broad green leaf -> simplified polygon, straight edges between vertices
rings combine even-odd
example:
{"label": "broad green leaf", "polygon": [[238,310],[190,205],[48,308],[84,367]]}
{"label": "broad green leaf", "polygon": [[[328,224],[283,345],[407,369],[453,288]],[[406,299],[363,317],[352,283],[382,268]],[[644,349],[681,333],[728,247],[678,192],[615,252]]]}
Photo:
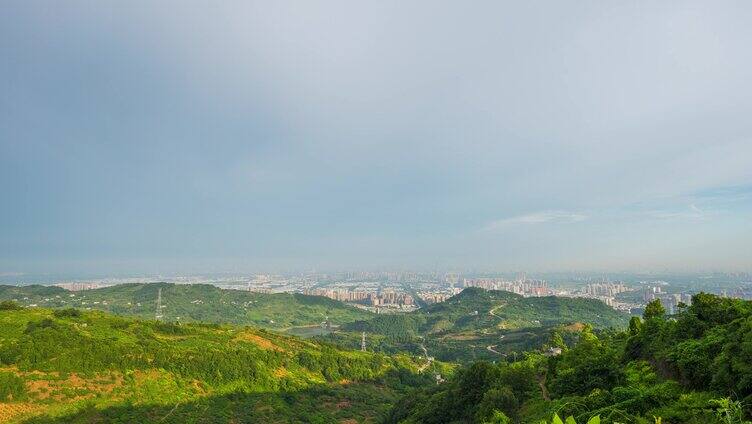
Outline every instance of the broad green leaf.
{"label": "broad green leaf", "polygon": [[588,421],[587,424],[600,424],[600,417],[598,416],[593,416],[595,417],[591,417]]}
{"label": "broad green leaf", "polygon": [[552,424],[564,424],[560,417],[555,413],[552,419]]}
{"label": "broad green leaf", "polygon": [[573,416],[570,416],[566,419],[565,424],[577,424]]}

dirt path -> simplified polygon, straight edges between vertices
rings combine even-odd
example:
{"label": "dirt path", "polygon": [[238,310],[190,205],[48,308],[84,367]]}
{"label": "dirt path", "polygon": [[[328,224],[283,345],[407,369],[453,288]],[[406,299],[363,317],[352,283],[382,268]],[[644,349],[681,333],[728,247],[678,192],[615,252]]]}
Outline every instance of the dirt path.
{"label": "dirt path", "polygon": [[433,358],[428,356],[428,353],[426,348],[422,342],[420,346],[424,353],[424,357],[426,358],[427,362],[427,363],[423,365],[418,368],[418,372],[421,373],[432,364]]}
{"label": "dirt path", "polygon": [[498,305],[489,310],[489,313],[490,315],[500,319],[502,318],[495,314],[495,311],[505,305]]}
{"label": "dirt path", "polygon": [[493,349],[499,345],[490,345],[486,347],[487,350],[493,353],[506,357],[507,355],[504,353],[499,352]]}
{"label": "dirt path", "polygon": [[546,401],[550,401],[551,400],[545,384],[546,382],[546,375],[544,374],[538,376],[538,383],[543,397]]}

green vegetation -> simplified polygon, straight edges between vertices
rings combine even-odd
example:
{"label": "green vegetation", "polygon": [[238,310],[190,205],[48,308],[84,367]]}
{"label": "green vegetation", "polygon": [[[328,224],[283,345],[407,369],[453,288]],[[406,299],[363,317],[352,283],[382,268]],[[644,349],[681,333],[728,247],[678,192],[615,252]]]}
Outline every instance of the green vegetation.
{"label": "green vegetation", "polygon": [[351,383],[346,385],[322,386],[304,390],[279,394],[271,393],[236,392],[220,396],[200,397],[194,401],[177,403],[173,405],[151,404],[122,404],[101,409],[94,407],[84,407],[74,413],[55,418],[44,416],[31,418],[23,422],[28,424],[99,423],[170,423],[174,424],[193,423],[254,423],[305,424],[355,423],[375,423],[380,421],[380,416],[396,399],[393,391],[375,385],[359,383]]}
{"label": "green vegetation", "polygon": [[[111,315],[101,311],[83,311],[61,302],[58,309],[24,308],[12,301],[0,302],[0,420],[31,423],[94,422],[273,422],[285,423],[380,422],[395,424],[439,423],[612,424],[749,424],[752,401],[752,303],[702,294],[694,296],[692,306],[681,306],[678,313],[669,317],[659,301],[649,303],[643,316],[629,320],[599,303],[578,299],[524,298],[508,293],[472,289],[444,303],[411,314],[374,316],[344,324],[343,330],[305,340],[255,328],[203,323],[147,321]],[[269,314],[283,314],[287,299],[317,307],[331,304],[318,298],[288,296],[264,303],[259,309],[270,308]],[[145,302],[156,293],[151,286],[129,285],[114,291],[126,299]],[[189,299],[206,286],[163,286],[163,299]],[[237,302],[236,291],[218,291],[210,305]],[[448,364],[429,360],[426,356],[469,363],[455,372]],[[367,332],[367,347],[377,353],[358,351],[361,331]],[[60,291],[31,288],[48,297]],[[167,308],[180,308],[184,301],[174,301]],[[117,311],[119,301],[104,305]],[[244,319],[254,315],[245,309]]]}
{"label": "green vegetation", "polygon": [[25,306],[34,304],[41,307],[60,308],[72,307],[102,310],[116,314],[150,319],[155,317],[157,293],[162,288],[162,312],[166,321],[225,323],[240,325],[251,325],[274,329],[283,329],[291,327],[318,325],[327,319],[334,325],[370,318],[370,313],[324,297],[285,293],[273,294],[259,293],[237,290],[224,290],[211,285],[194,284],[153,283],[149,284],[126,284],[84,291],[72,292],[58,287],[42,286],[0,286],[0,300],[14,300]]}
{"label": "green vegetation", "polygon": [[[559,414],[554,414],[551,421],[551,424],[577,424],[577,421],[571,416],[567,417],[566,420],[562,420],[558,415]],[[586,424],[599,424],[601,423],[599,415],[589,419]],[[548,424],[548,422],[544,420],[539,424]],[[503,414],[501,413],[497,411],[498,414]]]}
{"label": "green vegetation", "polygon": [[525,297],[505,291],[489,291],[478,288],[468,288],[444,302],[431,305],[418,312],[426,316],[428,327],[424,329],[440,332],[447,330],[446,325],[450,325],[452,330],[480,329],[492,327],[507,328],[521,328],[573,322],[585,322],[597,328],[620,327],[624,326],[628,320],[627,316],[614,310],[598,300],[579,298],[565,298],[552,296],[542,297]]}
{"label": "green vegetation", "polygon": [[24,380],[12,372],[0,371],[0,402],[24,399],[26,392]]}
{"label": "green vegetation", "polygon": [[[442,361],[466,363],[478,360],[498,361],[507,358],[522,357],[522,352],[545,349],[551,347],[571,346],[576,343],[583,325],[577,323],[515,329],[487,329],[454,333],[434,334],[423,337],[419,336],[419,327],[410,332],[410,336],[403,336],[404,332],[399,330],[386,330],[387,335],[372,332],[373,328],[360,322],[345,326],[349,331],[339,331],[315,337],[314,340],[330,343],[349,349],[360,348],[361,332],[356,330],[367,331],[367,349],[387,354],[406,353],[416,355],[425,355],[421,346],[426,347],[428,354]],[[395,317],[406,317],[404,314]],[[401,321],[396,319],[395,324]]]}
{"label": "green vegetation", "polygon": [[408,388],[429,384],[434,380],[432,374],[418,372],[422,364],[402,355],[391,357],[366,352],[348,351],[259,329],[213,324],[177,324],[112,316],[101,311],[59,310],[29,308],[0,311],[0,403],[0,420],[38,422],[242,422],[329,422],[350,418],[370,423],[384,415],[399,392]]}
{"label": "green vegetation", "polygon": [[559,337],[564,345],[574,343],[582,326],[581,322],[592,323],[596,328],[625,327],[628,321],[628,315],[617,312],[598,300],[551,297],[526,297],[503,291],[488,291],[477,288],[467,288],[459,294],[442,303],[435,304],[409,314],[375,316],[368,320],[358,321],[343,325],[340,332],[320,337],[318,339],[351,348],[359,346],[361,332],[367,332],[371,348],[386,353],[406,352],[419,355],[423,354],[422,346],[428,350],[429,354],[443,361],[464,362],[483,359],[488,360],[499,360],[508,355],[515,355],[519,352],[549,347],[553,337]]}
{"label": "green vegetation", "polygon": [[[297,294],[266,294],[235,290],[224,290],[208,285],[155,284],[128,284],[71,293],[59,287],[33,286],[0,286],[0,299],[15,300],[26,306],[33,305],[60,308],[78,307],[103,310],[120,315],[153,318],[156,310],[157,290],[162,289],[162,312],[166,321],[229,323],[240,325],[250,324],[271,329],[287,330],[296,335],[315,336],[317,340],[352,349],[360,348],[361,331],[368,333],[368,349],[387,354],[404,353],[423,355],[426,347],[430,355],[444,361],[465,362],[482,359],[495,360],[524,351],[546,347],[554,332],[562,333],[569,344],[576,340],[576,331],[568,331],[565,324],[580,322],[592,323],[599,328],[624,326],[628,318],[596,300],[548,297],[527,298],[508,292],[469,288],[445,302],[408,314],[376,315],[327,298]],[[319,326],[327,318],[337,331]]]}
{"label": "green vegetation", "polygon": [[0,311],[13,310],[19,310],[23,308],[17,303],[13,301],[7,300],[5,301],[0,302]]}
{"label": "green vegetation", "polygon": [[454,378],[442,385],[417,389],[399,401],[388,418],[388,423],[524,423],[561,422],[560,416],[569,417],[566,422],[587,422],[594,417],[601,423],[676,424],[748,423],[752,398],[752,302],[720,298],[705,293],[694,296],[692,305],[684,308],[675,316],[667,317],[659,303],[652,303],[646,311],[644,320],[633,319],[626,331],[604,331],[597,335],[587,326],[581,331],[578,342],[571,348],[564,347],[560,355],[552,356],[529,353],[522,360],[495,364],[477,362],[458,372]]}
{"label": "green vegetation", "polygon": [[550,297],[524,297],[513,293],[501,291],[488,291],[476,288],[467,288],[459,294],[445,301],[406,315],[384,315],[374,316],[370,320],[348,324],[344,328],[356,331],[366,331],[385,335],[395,340],[408,340],[420,334],[436,335],[469,331],[530,328],[556,325],[564,323],[586,322],[598,328],[623,327],[627,324],[628,316],[614,310],[598,300],[573,298]]}

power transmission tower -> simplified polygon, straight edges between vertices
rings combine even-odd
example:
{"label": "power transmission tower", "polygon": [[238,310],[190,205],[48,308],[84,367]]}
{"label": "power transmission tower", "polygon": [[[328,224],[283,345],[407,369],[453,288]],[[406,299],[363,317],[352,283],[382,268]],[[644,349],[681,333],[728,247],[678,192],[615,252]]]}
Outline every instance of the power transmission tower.
{"label": "power transmission tower", "polygon": [[159,288],[158,291],[157,299],[156,304],[156,308],[155,319],[157,320],[161,320],[163,316],[162,314],[161,295],[161,288]]}
{"label": "power transmission tower", "polygon": [[365,332],[362,332],[361,343],[361,351],[366,351],[366,336]]}

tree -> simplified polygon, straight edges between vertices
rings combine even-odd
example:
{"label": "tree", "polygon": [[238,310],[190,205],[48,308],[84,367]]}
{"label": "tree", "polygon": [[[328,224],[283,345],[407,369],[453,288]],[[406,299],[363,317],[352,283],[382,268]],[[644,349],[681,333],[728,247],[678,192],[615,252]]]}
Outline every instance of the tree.
{"label": "tree", "polygon": [[13,301],[8,300],[0,302],[0,311],[12,311],[24,309],[22,307],[15,302]]}
{"label": "tree", "polygon": [[465,416],[470,417],[474,415],[475,409],[487,391],[498,381],[499,375],[499,371],[497,367],[487,362],[476,362],[464,371],[459,378],[459,392],[456,399],[464,410],[466,411]]}
{"label": "tree", "polygon": [[665,309],[661,303],[660,299],[654,299],[646,305],[645,310],[643,314],[644,319],[647,320],[654,318],[663,318],[665,315]]}
{"label": "tree", "polygon": [[629,334],[632,335],[637,335],[642,327],[642,322],[640,318],[636,316],[635,316],[630,319],[629,326]]}
{"label": "tree", "polygon": [[553,331],[550,343],[552,347],[556,347],[558,348],[565,349],[568,347],[567,346],[560,332],[558,331]]}
{"label": "tree", "polygon": [[495,410],[492,417],[488,420],[483,422],[483,424],[511,424],[512,421],[504,413],[497,410]]}
{"label": "tree", "polygon": [[510,387],[502,387],[488,390],[483,397],[478,407],[478,421],[489,421],[492,423],[497,423],[496,417],[500,413],[509,419],[509,416],[516,416],[519,405],[518,400],[513,391]]}

